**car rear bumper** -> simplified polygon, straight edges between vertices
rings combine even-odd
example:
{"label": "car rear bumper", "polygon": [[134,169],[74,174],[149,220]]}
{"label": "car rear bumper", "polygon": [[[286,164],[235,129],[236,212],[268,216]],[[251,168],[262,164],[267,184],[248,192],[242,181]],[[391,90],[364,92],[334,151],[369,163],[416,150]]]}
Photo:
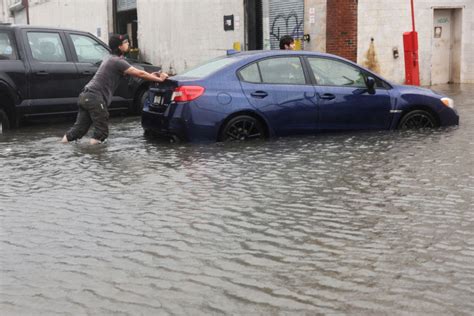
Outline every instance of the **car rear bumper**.
{"label": "car rear bumper", "polygon": [[168,106],[164,112],[155,111],[156,109],[145,106],[142,113],[142,126],[145,132],[162,137],[177,138],[184,141],[195,142],[216,142],[220,124],[224,118],[224,114],[204,112],[191,103],[173,103]]}
{"label": "car rear bumper", "polygon": [[143,128],[145,132],[150,132],[158,136],[173,138],[177,137],[181,140],[188,140],[186,130],[185,124],[184,120],[180,117],[174,117],[168,113],[167,114],[168,110],[163,113],[153,112],[148,109],[144,109],[142,113],[141,123]]}

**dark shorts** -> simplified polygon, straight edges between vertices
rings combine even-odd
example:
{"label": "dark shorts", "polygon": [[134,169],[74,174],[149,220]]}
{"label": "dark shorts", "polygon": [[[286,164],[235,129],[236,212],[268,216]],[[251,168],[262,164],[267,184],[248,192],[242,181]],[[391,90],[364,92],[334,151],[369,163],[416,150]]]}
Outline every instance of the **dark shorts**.
{"label": "dark shorts", "polygon": [[69,142],[81,138],[88,132],[89,128],[93,125],[93,133],[92,138],[102,141],[108,137],[109,130],[108,129],[109,114],[107,106],[101,97],[89,92],[83,92],[79,95],[78,102],[78,113],[76,121],[73,127],[65,134]]}

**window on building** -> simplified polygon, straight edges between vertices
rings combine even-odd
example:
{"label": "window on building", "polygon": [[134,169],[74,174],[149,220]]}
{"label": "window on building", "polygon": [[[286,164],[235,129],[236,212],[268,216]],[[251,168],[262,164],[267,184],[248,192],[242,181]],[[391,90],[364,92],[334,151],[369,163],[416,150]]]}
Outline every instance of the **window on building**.
{"label": "window on building", "polygon": [[3,60],[14,60],[18,59],[16,50],[15,46],[8,33],[4,32],[0,32],[0,61]]}
{"label": "window on building", "polygon": [[89,63],[95,63],[101,61],[105,56],[109,54],[108,50],[105,47],[95,40],[89,37],[81,35],[75,34],[71,34],[71,38],[73,42],[76,54],[78,58],[78,62]]}
{"label": "window on building", "polygon": [[27,36],[32,55],[35,60],[45,62],[62,62],[67,61],[64,48],[59,33],[47,32],[28,32]]}

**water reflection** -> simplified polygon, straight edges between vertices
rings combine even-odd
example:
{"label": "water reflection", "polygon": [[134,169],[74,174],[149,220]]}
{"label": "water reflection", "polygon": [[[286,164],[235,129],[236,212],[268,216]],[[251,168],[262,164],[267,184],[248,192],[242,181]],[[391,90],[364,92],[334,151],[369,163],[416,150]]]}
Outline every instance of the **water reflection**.
{"label": "water reflection", "polygon": [[108,145],[94,147],[81,143],[63,146],[57,142],[67,126],[31,126],[0,137],[1,180],[0,185],[1,251],[0,306],[3,314],[201,314],[277,314],[331,313],[379,314],[404,312],[418,314],[469,314],[473,309],[474,197],[474,107],[464,90],[457,95],[462,126],[431,131],[375,132],[332,134],[249,143],[192,145],[151,141],[144,138],[137,118],[115,118]]}

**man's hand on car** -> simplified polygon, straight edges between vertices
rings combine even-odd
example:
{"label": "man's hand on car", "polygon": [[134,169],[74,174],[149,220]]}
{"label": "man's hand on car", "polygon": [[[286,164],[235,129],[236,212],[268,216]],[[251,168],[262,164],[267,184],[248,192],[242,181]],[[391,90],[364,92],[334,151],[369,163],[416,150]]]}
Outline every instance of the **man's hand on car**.
{"label": "man's hand on car", "polygon": [[170,76],[167,73],[160,71],[156,72],[151,73],[156,76],[157,77],[158,77],[164,81],[165,80]]}

